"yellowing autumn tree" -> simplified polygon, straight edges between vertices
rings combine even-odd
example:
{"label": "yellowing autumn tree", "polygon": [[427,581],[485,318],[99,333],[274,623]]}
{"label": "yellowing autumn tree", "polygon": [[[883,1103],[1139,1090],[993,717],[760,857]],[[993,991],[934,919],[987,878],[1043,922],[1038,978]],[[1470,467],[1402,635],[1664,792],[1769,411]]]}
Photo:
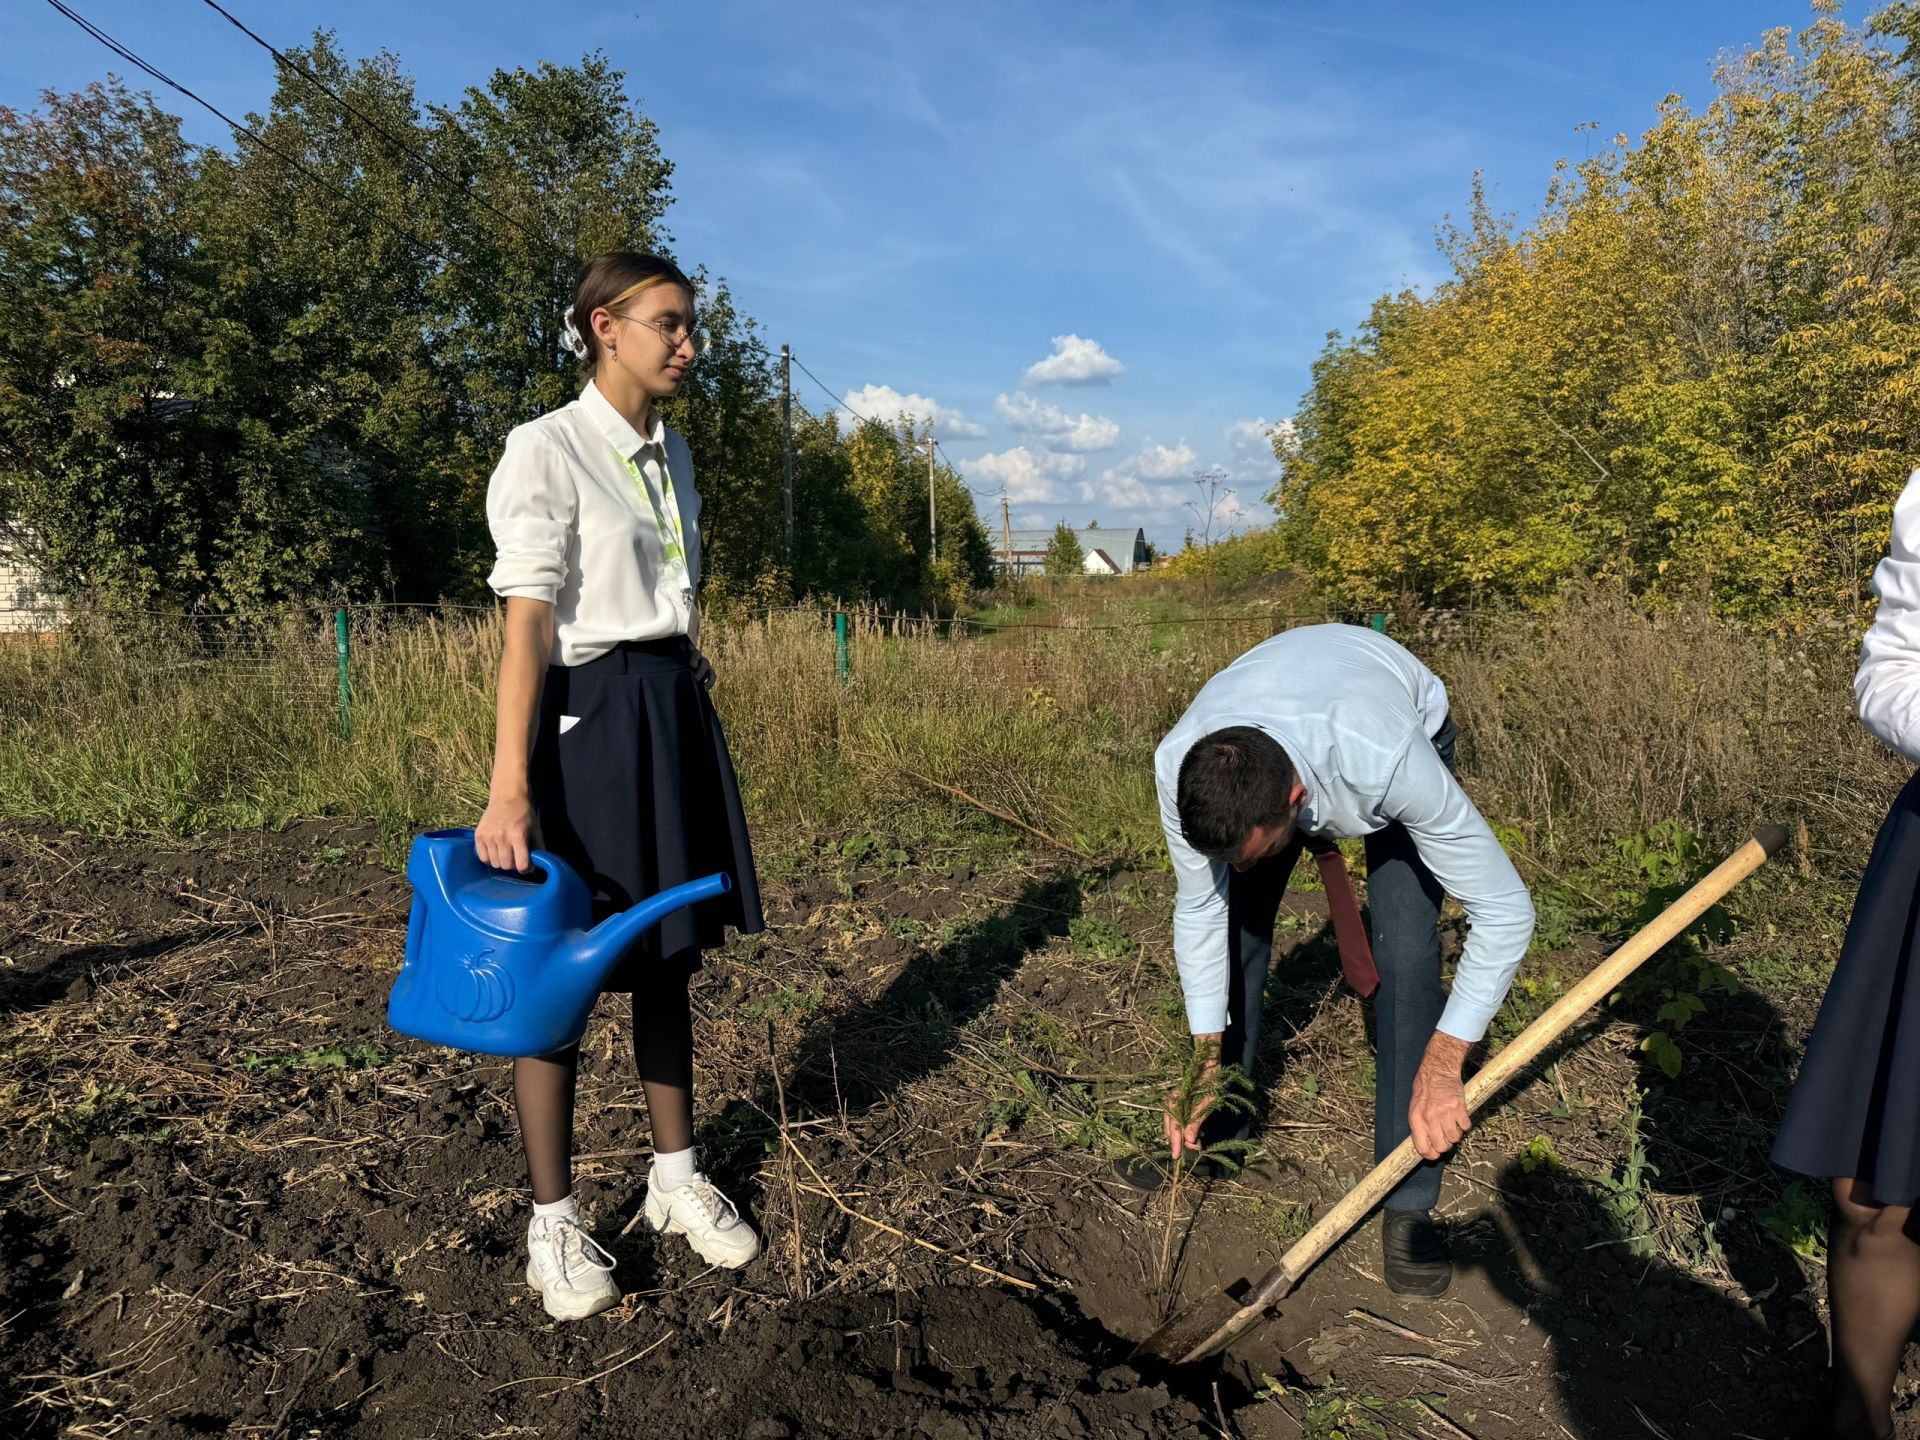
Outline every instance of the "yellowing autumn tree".
{"label": "yellowing autumn tree", "polygon": [[1920,6],[1899,2],[1853,28],[1822,7],[1798,37],[1778,30],[1719,73],[1716,98],[1699,114],[1670,97],[1638,143],[1619,136],[1587,161],[1558,168],[1537,218],[1521,229],[1493,214],[1476,184],[1466,224],[1441,230],[1453,277],[1430,292],[1382,297],[1353,338],[1334,337],[1318,360],[1273,494],[1284,556],[1341,603],[1364,608],[1402,598],[1449,604],[1496,596],[1543,599],[1574,576],[1617,580],[1652,599],[1705,596],[1724,612],[1759,618],[1860,606],[1871,565],[1885,546],[1891,500],[1920,458],[1920,320],[1913,303],[1920,284]]}

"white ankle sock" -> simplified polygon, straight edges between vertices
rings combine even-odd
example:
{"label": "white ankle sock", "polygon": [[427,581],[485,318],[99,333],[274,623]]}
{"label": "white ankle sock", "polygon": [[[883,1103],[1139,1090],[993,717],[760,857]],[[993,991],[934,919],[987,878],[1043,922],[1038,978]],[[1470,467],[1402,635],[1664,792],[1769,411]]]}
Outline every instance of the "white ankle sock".
{"label": "white ankle sock", "polygon": [[650,1170],[650,1178],[658,1189],[671,1191],[692,1180],[697,1173],[694,1150],[690,1147],[676,1152],[655,1152]]}
{"label": "white ankle sock", "polygon": [[534,1208],[534,1219],[547,1218],[563,1218],[577,1220],[578,1215],[576,1197],[571,1193],[560,1201],[544,1204],[536,1202]]}

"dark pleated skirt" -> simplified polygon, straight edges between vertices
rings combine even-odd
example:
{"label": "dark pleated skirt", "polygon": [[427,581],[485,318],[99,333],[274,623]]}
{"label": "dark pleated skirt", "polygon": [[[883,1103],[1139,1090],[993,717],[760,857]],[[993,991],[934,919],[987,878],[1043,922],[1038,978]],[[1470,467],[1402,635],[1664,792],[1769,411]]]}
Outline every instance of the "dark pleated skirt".
{"label": "dark pleated skirt", "polygon": [[675,885],[721,871],[733,879],[730,893],[672,913],[637,941],[603,988],[618,992],[640,988],[648,971],[670,966],[688,974],[699,967],[701,951],[723,944],[727,925],[749,934],[765,929],[746,821],[730,756],[710,697],[691,669],[692,648],[685,638],[630,643],[576,667],[548,667],[530,770],[532,795],[544,846],[578,871],[593,894],[596,921]]}
{"label": "dark pleated skirt", "polygon": [[1920,966],[1915,957],[1916,921],[1920,919],[1920,776],[1918,772],[1901,791],[1876,839],[1835,971],[1807,1044],[1807,1052],[1772,1151],[1775,1163],[1813,1178],[1860,1178],[1881,1204],[1906,1205],[1920,1197]]}

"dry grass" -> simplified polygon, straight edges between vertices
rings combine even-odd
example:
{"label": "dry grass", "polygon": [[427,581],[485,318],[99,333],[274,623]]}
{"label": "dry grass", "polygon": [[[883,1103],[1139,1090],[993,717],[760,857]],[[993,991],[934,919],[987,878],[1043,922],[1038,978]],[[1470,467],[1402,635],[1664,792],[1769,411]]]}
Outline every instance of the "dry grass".
{"label": "dry grass", "polygon": [[[820,612],[788,612],[713,626],[706,641],[722,680],[717,693],[753,817],[771,852],[790,841],[885,824],[893,833],[998,835],[1000,827],[909,780],[909,771],[952,785],[1088,850],[1150,858],[1160,850],[1148,769],[1152,746],[1211,672],[1288,621],[1266,616],[1190,625],[1161,598],[1113,586],[1050,597],[1044,627],[986,631],[855,615],[849,683],[836,679],[832,627]],[[174,627],[78,629],[55,644],[0,647],[0,813],[115,834],[272,825],[305,813],[373,817],[394,837],[424,826],[471,820],[484,802],[499,629],[489,612],[393,618],[373,611],[354,622],[352,736],[338,725],[331,616],[297,617],[241,638]],[[1608,593],[1581,593],[1545,616],[1478,616],[1469,628],[1436,616],[1407,638],[1449,681],[1469,785],[1489,815],[1555,867],[1586,863],[1619,838],[1674,820],[1712,846],[1733,842],[1765,820],[1806,826],[1811,858],[1843,886],[1855,873],[1902,770],[1851,719],[1852,635],[1832,631],[1785,636],[1748,632],[1684,611],[1648,616]]]}
{"label": "dry grass", "polygon": [[1601,842],[1675,819],[1699,836],[1730,844],[1761,823],[1806,824],[1815,857],[1844,876],[1857,873],[1886,806],[1909,771],[1857,725],[1849,686],[1857,657],[1856,636],[1839,628],[1784,635],[1745,631],[1685,609],[1648,616],[1611,593],[1578,593],[1545,617],[1506,616],[1477,627],[1472,640],[1441,625],[1415,641],[1447,679],[1461,733],[1463,766],[1488,814],[1524,833],[1546,854],[1579,858]]}

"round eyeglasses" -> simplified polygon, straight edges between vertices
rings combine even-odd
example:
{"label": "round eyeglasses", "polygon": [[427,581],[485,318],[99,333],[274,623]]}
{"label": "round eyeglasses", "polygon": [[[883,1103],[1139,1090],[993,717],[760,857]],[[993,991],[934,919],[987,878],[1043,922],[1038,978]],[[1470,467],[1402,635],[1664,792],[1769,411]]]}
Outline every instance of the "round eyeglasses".
{"label": "round eyeglasses", "polygon": [[668,347],[670,353],[678,351],[683,345],[691,345],[696,358],[707,354],[711,347],[711,336],[706,330],[696,327],[690,329],[684,326],[669,328],[661,322],[626,316],[622,317],[654,331]]}

